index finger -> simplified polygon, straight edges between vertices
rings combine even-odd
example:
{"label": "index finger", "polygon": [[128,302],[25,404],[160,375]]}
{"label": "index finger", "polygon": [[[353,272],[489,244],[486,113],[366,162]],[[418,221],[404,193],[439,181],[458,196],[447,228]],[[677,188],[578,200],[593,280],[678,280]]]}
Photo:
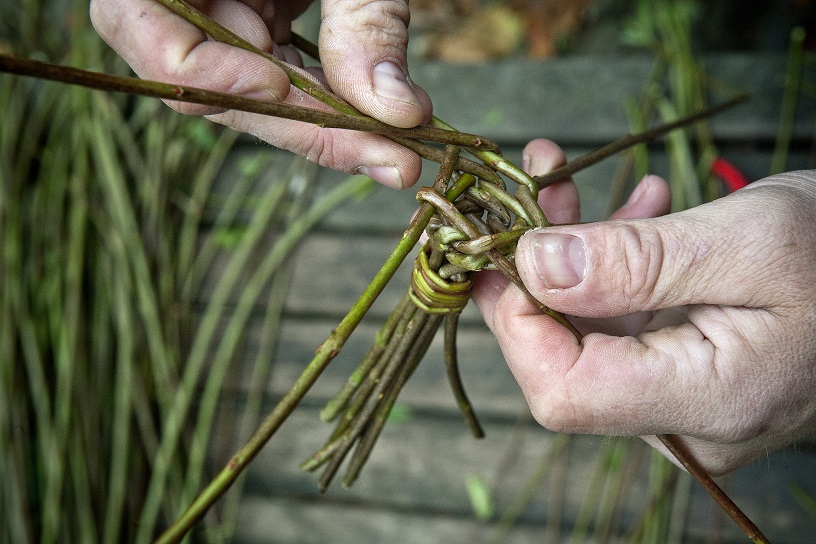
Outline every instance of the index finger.
{"label": "index finger", "polygon": [[723,358],[722,349],[689,321],[640,335],[619,337],[598,333],[589,334],[580,342],[566,329],[549,317],[542,315],[523,293],[511,285],[497,302],[492,324],[506,361],[523,392],[533,415],[540,424],[553,431],[624,436],[663,434],[699,435],[701,429],[712,429],[715,423],[705,418],[716,417],[718,407],[722,413],[722,391],[730,390],[722,382],[729,377],[717,374],[715,357]]}
{"label": "index finger", "polygon": [[[209,39],[205,33],[153,0],[132,0],[125,2],[114,0],[93,0],[90,7],[91,19],[98,33],[131,67],[138,76],[149,79],[269,100],[279,101],[287,96],[290,88],[289,79],[282,70],[269,61],[255,54]],[[261,49],[271,51],[272,43],[268,28],[259,15],[244,3],[234,0],[224,0],[219,2],[209,2],[202,7],[209,16]],[[179,111],[191,114],[211,114],[220,111],[211,107],[173,103],[173,107]]]}

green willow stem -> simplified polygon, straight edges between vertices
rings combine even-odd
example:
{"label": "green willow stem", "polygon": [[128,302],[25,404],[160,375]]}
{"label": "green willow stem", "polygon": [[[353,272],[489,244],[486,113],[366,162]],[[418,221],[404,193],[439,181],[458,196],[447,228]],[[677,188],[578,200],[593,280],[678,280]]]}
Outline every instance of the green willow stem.
{"label": "green willow stem", "polygon": [[790,146],[793,134],[799,95],[801,91],[803,80],[803,72],[804,50],[806,35],[804,28],[796,27],[791,31],[785,82],[785,91],[783,96],[776,142],[771,161],[770,175],[781,173],[786,169],[787,165]]}
{"label": "green willow stem", "polygon": [[[178,519],[156,540],[157,544],[180,542],[195,522],[201,518],[209,508],[230,486],[296,407],[332,359],[336,356],[376,299],[396,272],[398,268],[417,243],[426,225],[435,211],[431,205],[423,205],[417,213],[395,249],[348,313],[327,339],[318,348],[315,356],[288,391],[245,444],[230,460],[225,467],[205,488]],[[453,169],[451,160],[443,164],[443,168]],[[458,154],[449,149],[448,158],[452,159]]]}
{"label": "green willow stem", "polygon": [[529,191],[526,186],[519,186],[515,192],[516,198],[521,206],[526,212],[529,217],[530,225],[537,228],[543,228],[551,225],[549,221],[533,195]]}
{"label": "green willow stem", "polygon": [[504,206],[515,214],[519,218],[529,225],[533,225],[533,221],[528,212],[528,210],[523,207],[520,202],[509,193],[501,188],[488,183],[483,183],[479,185],[480,189],[488,193],[495,198]]}
{"label": "green willow stem", "polygon": [[312,471],[327,460],[342,445],[342,440],[358,413],[362,410],[376,385],[382,381],[382,376],[390,362],[394,357],[402,338],[407,332],[409,324],[417,310],[416,306],[411,303],[407,293],[392,313],[396,321],[394,328],[387,343],[372,366],[370,372],[365,376],[349,402],[335,428],[329,437],[323,449],[302,465],[305,470]]}
{"label": "green willow stem", "polygon": [[383,375],[388,369],[403,341],[404,336],[410,332],[410,324],[419,310],[411,302],[407,292],[390,316],[394,321],[393,330],[389,333],[387,342],[372,361],[371,367],[367,374],[361,378],[361,383],[352,390],[353,396],[349,399],[335,428],[322,448],[302,464],[301,468],[307,471],[313,471],[327,462],[345,446],[350,438],[352,431],[352,425],[359,420],[358,416],[370,398],[375,387],[383,382]]}
{"label": "green willow stem", "polygon": [[334,420],[346,406],[353,395],[369,374],[372,368],[385,350],[398,325],[399,319],[411,303],[410,299],[406,294],[388,318],[376,335],[371,347],[339,392],[331,399],[327,403],[320,413],[321,420],[328,422]]}
{"label": "green willow stem", "polygon": [[[353,418],[347,423],[343,422],[343,431],[336,436],[338,443],[329,447],[333,452],[319,480],[319,486],[321,493],[326,490],[345,457],[356,441],[364,432],[381,401],[386,398],[386,390],[400,370],[400,365],[407,359],[407,355],[422,334],[430,316],[417,308],[410,308],[404,317],[406,322],[392,344],[394,350],[385,360],[385,365],[381,374],[367,378],[370,389],[366,394],[355,399],[355,405],[352,410]],[[370,397],[377,398],[379,402],[365,403]]]}
{"label": "green willow stem", "polygon": [[[369,445],[360,444],[364,447],[354,454],[348,470],[359,470],[368,455],[381,430],[388,413],[394,402],[401,386],[422,358],[415,353],[429,342],[438,327],[441,316],[431,315],[416,308],[408,324],[405,334],[400,340],[396,350],[371,395],[377,401],[366,404],[356,416],[343,441],[343,445],[328,463],[319,481],[319,487],[322,493],[327,489],[334,475],[344,460],[346,455],[359,439]],[[346,479],[342,485],[348,486],[356,475],[350,480]]]}
{"label": "green willow stem", "polygon": [[428,314],[423,327],[415,341],[411,343],[409,353],[404,364],[402,364],[395,381],[384,390],[383,397],[376,405],[376,416],[366,427],[365,433],[360,437],[358,445],[351,459],[342,483],[344,487],[349,488],[356,480],[361,470],[371,453],[401,390],[418,366],[428,349],[435,336],[441,321],[445,318],[441,315]]}
{"label": "green willow stem", "polygon": [[483,429],[477,418],[472,406],[463,386],[458,368],[457,343],[458,321],[460,313],[456,312],[446,316],[444,326],[444,342],[443,346],[444,358],[448,379],[457,404],[473,436],[477,438],[483,438],[485,434]]}
{"label": "green willow stem", "polygon": [[[506,160],[500,153],[491,150],[473,149],[471,153],[493,167],[496,171],[501,173],[520,185],[526,186],[534,197],[537,197],[539,188],[532,177],[517,166]],[[456,131],[454,127],[434,116],[431,121],[430,125],[444,129]]]}
{"label": "green willow stem", "polygon": [[550,448],[542,457],[536,469],[529,477],[524,487],[505,511],[497,522],[495,530],[488,540],[488,544],[498,544],[506,541],[508,533],[530,502],[539,486],[551,469],[554,461],[568,446],[572,435],[562,433],[557,435]]}
{"label": "green willow stem", "polygon": [[451,244],[456,251],[469,255],[480,255],[491,249],[498,249],[515,244],[528,229],[517,228],[515,229],[488,235],[483,235],[475,239],[464,241],[456,241]]}
{"label": "green willow stem", "polygon": [[406,139],[434,141],[440,143],[491,149],[499,149],[496,143],[479,136],[425,126],[410,128],[397,128],[368,117],[325,111],[282,103],[265,101],[192,87],[88,71],[76,68],[51,64],[6,54],[0,54],[0,71],[77,85],[100,90],[121,92],[183,102],[207,105],[288,119],[317,125],[323,128],[336,128],[369,132]]}

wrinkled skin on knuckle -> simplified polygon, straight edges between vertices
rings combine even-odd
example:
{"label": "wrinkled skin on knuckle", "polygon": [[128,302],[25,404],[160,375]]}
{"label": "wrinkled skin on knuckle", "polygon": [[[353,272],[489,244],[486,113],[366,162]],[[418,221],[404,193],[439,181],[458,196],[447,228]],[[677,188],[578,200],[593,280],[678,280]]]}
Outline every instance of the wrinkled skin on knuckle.
{"label": "wrinkled skin on knuckle", "polygon": [[400,56],[407,46],[408,38],[407,28],[410,20],[410,15],[406,1],[358,1],[342,3],[342,10],[333,11],[330,15],[324,12],[324,19],[321,28],[321,43],[327,44],[331,55],[338,56],[344,54],[343,45],[336,40],[338,36],[349,40],[345,33],[354,31],[353,42],[377,48],[385,47],[394,50],[394,56]]}
{"label": "wrinkled skin on knuckle", "polygon": [[[375,2],[372,7],[362,12],[359,26],[371,42],[380,46],[385,45],[403,50],[407,47],[408,39],[407,29],[409,22],[409,15],[406,4],[400,2]],[[386,4],[391,6],[386,8]]]}
{"label": "wrinkled skin on knuckle", "polygon": [[[661,237],[652,229],[641,225],[637,226],[622,224],[608,232],[608,239],[596,245],[605,248],[625,248],[621,255],[615,253],[603,256],[595,265],[612,271],[617,277],[609,282],[607,270],[601,270],[589,276],[605,278],[602,284],[593,286],[603,299],[608,297],[626,301],[628,307],[615,309],[619,316],[648,306],[653,299],[660,296],[655,291],[664,260],[664,249]],[[610,288],[617,292],[609,292]]]}
{"label": "wrinkled skin on knuckle", "polygon": [[293,147],[300,150],[305,150],[302,154],[310,161],[318,164],[323,167],[332,168],[346,172],[351,172],[353,168],[346,164],[338,155],[335,150],[335,132],[331,129],[301,130],[299,140]]}

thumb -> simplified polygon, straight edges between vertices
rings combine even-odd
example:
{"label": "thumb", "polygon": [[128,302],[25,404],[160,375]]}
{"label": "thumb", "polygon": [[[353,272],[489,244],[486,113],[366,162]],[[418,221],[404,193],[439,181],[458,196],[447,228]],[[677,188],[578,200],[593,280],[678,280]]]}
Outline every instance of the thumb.
{"label": "thumb", "polygon": [[427,93],[411,82],[407,67],[408,24],[410,17],[407,1],[383,0],[325,0],[322,4],[322,20],[319,42],[322,67],[332,89],[362,111],[382,121],[398,127],[411,127],[427,122],[431,115],[431,103]]}
{"label": "thumb", "polygon": [[519,274],[532,295],[553,309],[579,317],[609,317],[692,304],[718,304],[734,306],[765,307],[783,303],[779,299],[791,290],[784,284],[790,279],[769,273],[792,258],[791,250],[768,243],[772,229],[787,228],[767,198],[752,194],[763,192],[756,189],[741,192],[707,205],[658,218],[602,222],[593,224],[553,227],[530,232],[521,238],[515,255]]}

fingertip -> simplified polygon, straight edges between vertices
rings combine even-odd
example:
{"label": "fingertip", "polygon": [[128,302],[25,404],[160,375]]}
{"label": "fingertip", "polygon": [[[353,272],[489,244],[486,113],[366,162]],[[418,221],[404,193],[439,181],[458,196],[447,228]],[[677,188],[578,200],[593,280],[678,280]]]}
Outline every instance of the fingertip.
{"label": "fingertip", "polygon": [[547,173],[566,164],[566,156],[561,148],[556,144],[550,140],[544,139],[536,139],[529,142],[525,147],[522,153],[522,167],[526,172],[532,176],[539,176]]}
{"label": "fingertip", "polygon": [[625,204],[611,215],[609,219],[639,219],[663,216],[671,211],[671,189],[667,182],[659,176],[653,175],[646,175],[637,185]]}
{"label": "fingertip", "polygon": [[471,293],[471,297],[479,310],[486,324],[491,331],[494,331],[493,322],[496,305],[509,284],[509,281],[501,272],[486,270],[478,272],[475,276]]}
{"label": "fingertip", "polygon": [[546,187],[539,191],[538,202],[551,224],[570,224],[579,222],[581,213],[580,208],[580,196],[577,188],[574,182],[570,179]]}
{"label": "fingertip", "polygon": [[406,1],[382,2],[377,1],[337,0],[322,4],[322,19],[319,44],[324,70],[333,90],[363,112],[381,121],[400,128],[410,128],[426,122],[430,119],[432,110],[429,97],[409,76],[407,57],[409,10]]}

